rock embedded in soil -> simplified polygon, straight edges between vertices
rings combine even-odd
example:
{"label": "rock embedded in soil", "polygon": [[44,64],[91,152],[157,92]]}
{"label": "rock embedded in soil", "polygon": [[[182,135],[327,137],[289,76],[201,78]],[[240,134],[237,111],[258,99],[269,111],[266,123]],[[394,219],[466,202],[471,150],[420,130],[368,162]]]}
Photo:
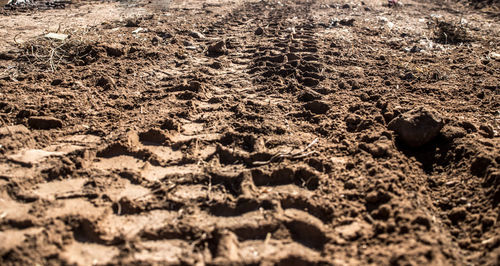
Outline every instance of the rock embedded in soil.
{"label": "rock embedded in soil", "polygon": [[441,117],[437,112],[430,110],[424,107],[416,108],[400,115],[391,121],[388,125],[388,129],[389,129],[397,133],[398,137],[407,145],[414,148],[420,147],[426,144],[435,138],[440,132],[444,125],[443,119]]}
{"label": "rock embedded in soil", "polygon": [[38,129],[47,129],[60,128],[64,125],[63,124],[61,120],[50,116],[33,116],[28,119],[28,124],[31,128]]}

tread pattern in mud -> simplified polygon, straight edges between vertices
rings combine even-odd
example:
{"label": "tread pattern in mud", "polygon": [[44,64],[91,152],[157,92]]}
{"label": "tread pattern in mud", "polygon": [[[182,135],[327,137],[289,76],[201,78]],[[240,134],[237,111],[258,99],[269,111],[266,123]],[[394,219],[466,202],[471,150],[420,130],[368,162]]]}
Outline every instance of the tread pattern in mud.
{"label": "tread pattern in mud", "polygon": [[[102,26],[107,34],[119,36],[117,43],[87,44],[92,60],[83,63],[71,62],[62,71],[75,78],[67,80],[55,74],[41,74],[35,78],[52,86],[27,100],[24,110],[0,101],[4,119],[17,124],[0,127],[0,242],[8,244],[0,248],[0,264],[62,264],[275,265],[452,264],[485,262],[494,265],[499,248],[498,233],[498,137],[492,127],[449,118],[437,138],[419,150],[405,146],[387,125],[392,119],[418,105],[441,106],[440,98],[449,93],[421,87],[438,81],[406,74],[412,61],[402,65],[394,58],[399,44],[389,40],[392,35],[351,14],[373,15],[371,8],[318,1],[261,1],[236,3],[224,11],[222,4],[205,4],[203,9],[171,8],[178,18],[156,15]],[[495,91],[485,78],[484,109],[494,109]],[[23,98],[34,78],[27,76],[12,97]],[[32,119],[53,123],[50,130],[34,129]],[[444,59],[414,54],[421,62],[442,63]],[[465,91],[455,91],[462,100],[471,96]],[[493,73],[497,60],[483,67]],[[36,112],[36,102],[47,103]],[[46,117],[47,113],[70,120]],[[455,83],[465,75],[455,75]],[[378,50],[366,46],[376,43]],[[145,31],[130,33],[139,27]],[[11,81],[0,80],[2,86]]]}

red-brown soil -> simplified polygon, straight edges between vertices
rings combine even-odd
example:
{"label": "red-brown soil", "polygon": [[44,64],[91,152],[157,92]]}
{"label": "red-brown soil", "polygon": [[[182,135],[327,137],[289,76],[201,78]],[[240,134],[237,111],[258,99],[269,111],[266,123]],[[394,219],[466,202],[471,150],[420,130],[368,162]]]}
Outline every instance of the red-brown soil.
{"label": "red-brown soil", "polygon": [[[113,3],[85,2],[66,4],[65,9],[5,9],[0,17],[0,265],[109,265],[500,265],[500,12],[496,4],[477,9],[452,2],[426,1],[405,1],[403,6],[389,7],[380,1],[273,0],[267,1],[173,1],[168,7],[164,1]],[[68,33],[69,37],[62,41],[42,37],[46,32]]]}

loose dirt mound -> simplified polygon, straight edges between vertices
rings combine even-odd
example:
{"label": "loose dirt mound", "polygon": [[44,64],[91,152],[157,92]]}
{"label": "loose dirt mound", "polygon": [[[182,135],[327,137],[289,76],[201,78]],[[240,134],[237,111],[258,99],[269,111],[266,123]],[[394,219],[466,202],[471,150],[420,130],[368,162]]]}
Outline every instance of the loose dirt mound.
{"label": "loose dirt mound", "polygon": [[[171,2],[168,11],[157,12],[150,4],[130,5],[127,13],[114,20],[95,20],[92,26],[59,29],[69,37],[63,40],[31,38],[0,54],[0,243],[0,265],[26,264],[269,265],[498,265],[500,261],[500,146],[499,129],[500,31],[498,18],[466,9],[443,9],[431,3],[409,2],[399,8],[389,8],[378,2],[296,1],[209,1]],[[437,19],[465,29],[466,41],[444,42],[435,24]],[[103,4],[115,11],[124,6],[108,4]],[[82,17],[101,18],[90,12]],[[46,12],[47,18],[62,14]]]}

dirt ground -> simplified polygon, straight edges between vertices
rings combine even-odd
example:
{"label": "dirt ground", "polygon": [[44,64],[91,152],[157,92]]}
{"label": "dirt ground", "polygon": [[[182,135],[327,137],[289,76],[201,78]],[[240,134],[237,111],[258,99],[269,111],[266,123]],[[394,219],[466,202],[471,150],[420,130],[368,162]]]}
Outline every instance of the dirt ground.
{"label": "dirt ground", "polygon": [[[221,0],[201,1],[158,0],[147,2],[39,2],[35,6],[5,7],[0,13],[0,265],[487,265],[500,265],[500,7],[497,1],[456,2],[446,1],[404,1],[403,5],[389,6],[384,1],[304,0],[233,1]],[[47,33],[63,33],[60,40],[43,36]]]}

